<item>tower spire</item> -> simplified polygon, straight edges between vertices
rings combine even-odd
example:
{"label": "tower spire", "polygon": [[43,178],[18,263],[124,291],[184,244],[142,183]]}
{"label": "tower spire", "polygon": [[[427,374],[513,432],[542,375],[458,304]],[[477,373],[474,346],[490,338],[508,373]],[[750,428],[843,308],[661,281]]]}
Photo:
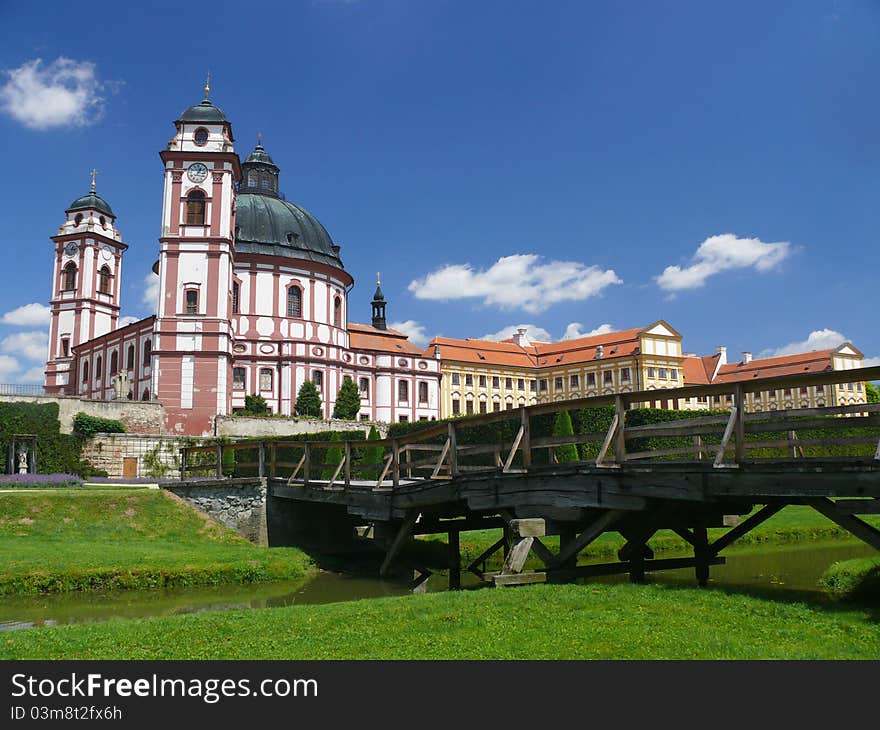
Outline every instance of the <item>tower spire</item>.
{"label": "tower spire", "polygon": [[210,91],[210,71],[208,71],[207,74],[204,90],[206,101],[209,97]]}
{"label": "tower spire", "polygon": [[372,324],[374,328],[382,330],[387,329],[386,318],[386,303],[384,295],[381,289],[381,284],[380,273],[377,271],[377,287],[373,299],[371,303],[372,307]]}
{"label": "tower spire", "polygon": [[91,182],[91,192],[95,194],[96,186],[96,177],[98,173],[98,169],[92,168],[90,172]]}

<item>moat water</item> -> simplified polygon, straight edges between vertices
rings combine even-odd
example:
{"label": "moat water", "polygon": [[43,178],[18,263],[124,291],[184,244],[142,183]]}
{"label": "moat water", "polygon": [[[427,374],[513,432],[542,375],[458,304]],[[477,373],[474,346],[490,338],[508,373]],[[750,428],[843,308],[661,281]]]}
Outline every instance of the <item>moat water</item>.
{"label": "moat water", "polygon": [[[73,623],[176,615],[199,612],[317,604],[410,594],[410,588],[406,580],[387,580],[329,572],[322,572],[306,582],[278,582],[259,584],[180,588],[161,590],[138,590],[86,593],[81,592],[31,596],[8,596],[0,598],[0,631]],[[877,554],[871,548],[860,543],[847,541],[739,548],[726,551],[727,564],[711,567],[710,586],[811,599],[821,598],[820,576],[833,562]],[[649,574],[648,581],[658,583],[694,584],[693,568]],[[423,588],[430,592],[446,590],[448,577],[443,573],[434,573]],[[466,574],[461,577],[465,588],[479,585],[476,577]],[[627,576],[609,576],[590,580],[605,582],[625,582]],[[657,557],[676,557],[677,553],[668,552]],[[598,560],[588,562],[607,562],[607,558]]]}

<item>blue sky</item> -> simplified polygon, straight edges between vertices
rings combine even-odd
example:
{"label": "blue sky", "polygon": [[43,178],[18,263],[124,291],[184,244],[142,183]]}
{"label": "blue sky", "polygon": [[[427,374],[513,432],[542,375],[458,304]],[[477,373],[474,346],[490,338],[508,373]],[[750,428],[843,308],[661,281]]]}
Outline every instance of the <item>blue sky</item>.
{"label": "blue sky", "polygon": [[39,379],[46,325],[43,309],[50,294],[52,236],[71,201],[88,190],[88,170],[99,168],[98,191],[113,207],[126,243],[122,314],[145,317],[144,283],[157,254],[162,184],[159,151],[171,136],[176,115],[201,99],[205,73],[210,67],[213,99],[232,121],[239,153],[246,156],[262,131],[265,146],[282,169],[282,192],[318,217],[341,246],[344,263],[357,282],[351,296],[351,319],[367,321],[375,274],[380,269],[391,318],[418,336],[481,337],[523,323],[554,339],[601,328],[630,328],[665,319],[684,334],[684,349],[704,354],[725,343],[731,356],[827,346],[847,337],[870,358],[880,357],[877,304],[880,137],[880,3],[864,0],[801,0],[765,2],[469,2],[406,0],[304,0],[285,3],[143,4],[93,3],[83,7],[0,2],[0,137],[8,173],[0,177],[5,213],[0,239],[9,265],[0,296],[0,383]]}

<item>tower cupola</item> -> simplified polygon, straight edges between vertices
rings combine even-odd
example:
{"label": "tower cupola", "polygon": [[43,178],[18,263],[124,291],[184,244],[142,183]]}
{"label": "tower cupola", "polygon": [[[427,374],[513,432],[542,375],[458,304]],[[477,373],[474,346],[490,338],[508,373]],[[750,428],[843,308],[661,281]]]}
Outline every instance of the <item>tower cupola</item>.
{"label": "tower cupola", "polygon": [[263,146],[260,135],[257,145],[242,164],[242,177],[239,189],[240,193],[251,193],[279,197],[279,185],[278,185],[280,169],[273,161]]}
{"label": "tower cupola", "polygon": [[377,272],[377,287],[372,302],[372,326],[377,329],[387,330],[386,317],[386,303],[384,295],[381,289],[381,283],[380,276]]}

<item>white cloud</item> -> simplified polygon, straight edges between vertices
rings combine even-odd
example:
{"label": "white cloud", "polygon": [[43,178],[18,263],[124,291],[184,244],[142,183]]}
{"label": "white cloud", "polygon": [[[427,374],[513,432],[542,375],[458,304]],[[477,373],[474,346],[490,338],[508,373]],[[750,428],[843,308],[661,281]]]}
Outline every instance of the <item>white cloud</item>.
{"label": "white cloud", "polygon": [[740,238],[733,234],[722,234],[707,238],[698,248],[690,265],[683,267],[676,265],[667,266],[656,279],[658,285],[663,289],[672,292],[703,287],[709,277],[727,270],[752,267],[759,272],[765,272],[775,267],[791,253],[792,247],[789,242],[766,243],[756,238]]}
{"label": "white cloud", "polygon": [[48,333],[43,331],[29,331],[11,334],[0,340],[0,352],[11,355],[16,355],[32,361],[45,361],[47,356],[48,338]]}
{"label": "white cloud", "polygon": [[444,266],[409,284],[408,288],[418,299],[441,300],[481,298],[485,304],[498,306],[503,309],[521,309],[530,313],[542,312],[557,302],[582,300],[600,294],[607,286],[623,283],[613,270],[604,270],[596,266],[588,266],[580,262],[554,261],[540,264],[541,258],[538,254],[516,254],[500,258],[487,269],[475,270],[471,264],[453,264]]}
{"label": "white cloud", "polygon": [[117,327],[122,328],[140,320],[140,318],[132,316],[125,316],[120,318],[119,318]]}
{"label": "white cloud", "polygon": [[102,86],[97,80],[93,63],[61,57],[46,65],[38,58],[24,63],[17,68],[4,70],[7,81],[0,89],[0,108],[28,128],[40,130],[63,126],[86,126],[100,119],[103,112],[103,99],[100,95]]}
{"label": "white cloud", "polygon": [[550,333],[545,329],[533,324],[521,324],[517,325],[512,325],[504,328],[495,333],[487,334],[480,338],[485,340],[498,341],[509,339],[515,334],[517,330],[522,328],[526,330],[527,337],[531,341],[547,342],[552,340]]}
{"label": "white cloud", "polygon": [[0,383],[7,384],[41,384],[44,380],[44,365],[39,365],[27,369],[21,364],[17,358],[4,354],[0,354]]}
{"label": "white cloud", "polygon": [[862,367],[880,367],[880,357],[873,357],[869,358],[865,358],[862,362]]}
{"label": "white cloud", "polygon": [[158,309],[159,287],[159,276],[150,271],[144,278],[144,288],[142,296],[142,303],[153,314],[157,313]]}
{"label": "white cloud", "polygon": [[582,324],[578,322],[572,322],[567,327],[563,335],[562,340],[568,340],[601,335],[610,333],[615,331],[612,325],[607,323],[602,324],[592,330],[585,332],[581,331]]}
{"label": "white cloud", "polygon": [[811,332],[805,340],[792,342],[777,348],[769,348],[761,351],[760,357],[774,357],[819,350],[834,349],[847,340],[846,336],[840,332],[827,328]]}
{"label": "white cloud", "polygon": [[393,322],[388,325],[391,328],[399,331],[406,335],[416,345],[423,347],[427,345],[429,339],[426,334],[425,327],[414,320],[405,320],[407,321]]}
{"label": "white cloud", "polygon": [[40,303],[31,303],[19,307],[11,311],[7,312],[0,317],[0,323],[9,325],[22,326],[48,325],[50,318],[50,308]]}

